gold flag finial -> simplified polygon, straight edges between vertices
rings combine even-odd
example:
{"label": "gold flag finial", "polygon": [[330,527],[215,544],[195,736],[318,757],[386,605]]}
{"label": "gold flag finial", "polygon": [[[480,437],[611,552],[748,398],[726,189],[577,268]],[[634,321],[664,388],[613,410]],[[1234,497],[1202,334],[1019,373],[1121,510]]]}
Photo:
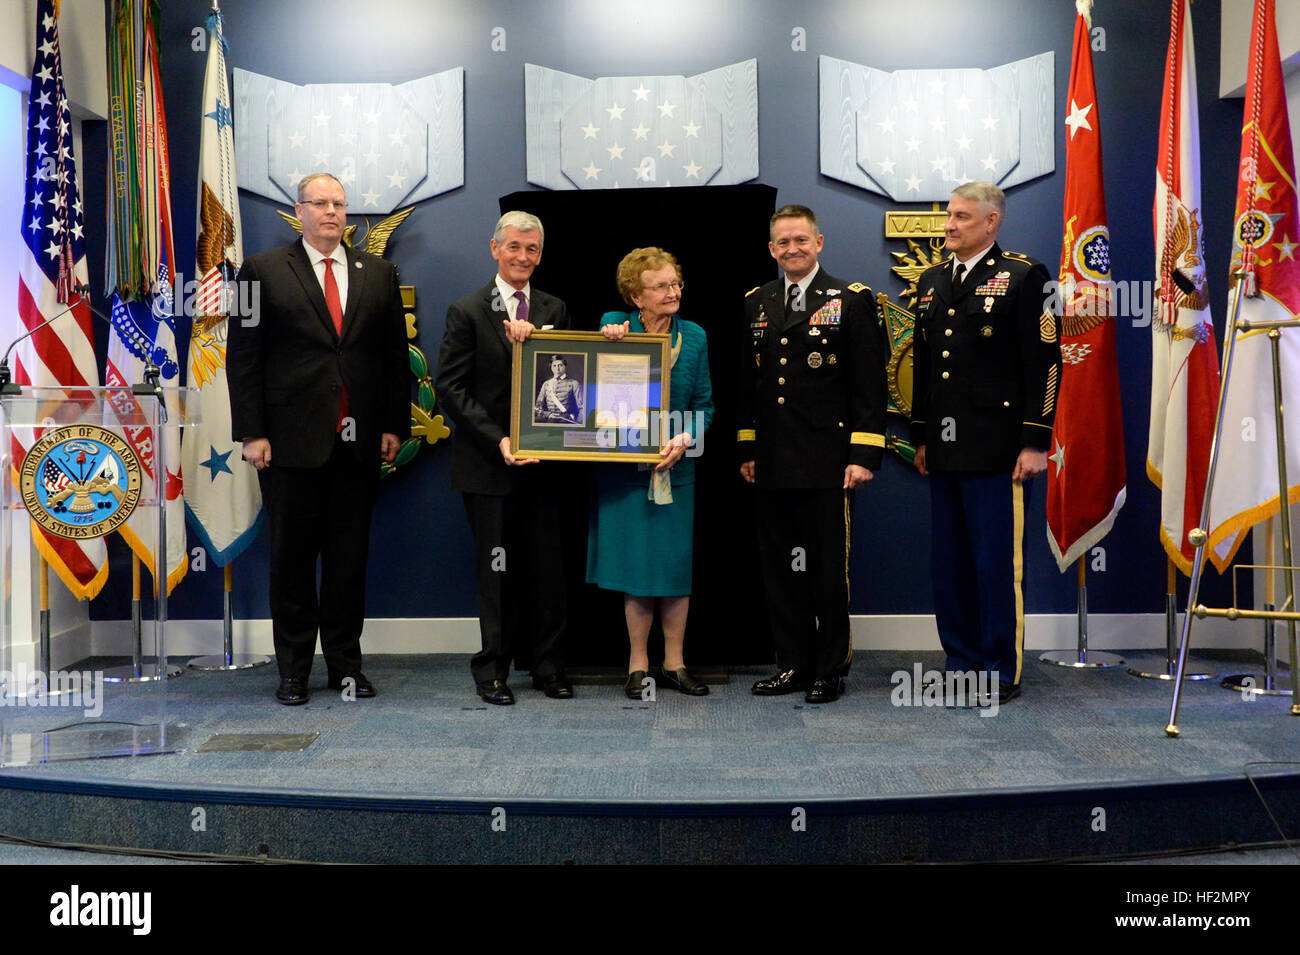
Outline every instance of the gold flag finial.
{"label": "gold flag finial", "polygon": [[1091,11],[1093,0],[1075,0],[1075,4],[1077,12],[1084,20],[1088,28],[1091,29]]}

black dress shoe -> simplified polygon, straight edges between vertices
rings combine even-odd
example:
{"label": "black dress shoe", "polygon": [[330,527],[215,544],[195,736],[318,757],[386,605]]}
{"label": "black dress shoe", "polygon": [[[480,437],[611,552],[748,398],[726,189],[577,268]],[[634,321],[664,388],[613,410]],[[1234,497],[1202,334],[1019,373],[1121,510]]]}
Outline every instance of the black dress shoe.
{"label": "black dress shoe", "polygon": [[476,684],[477,695],[486,702],[496,705],[512,705],[516,702],[513,693],[506,683],[500,680],[493,680]]}
{"label": "black dress shoe", "polygon": [[781,672],[770,678],[756,682],[751,688],[751,693],[755,695],[768,696],[783,695],[808,689],[809,682],[806,676],[792,669]]}
{"label": "black dress shoe", "polygon": [[308,702],[309,696],[305,677],[290,676],[281,678],[279,685],[275,693],[275,698],[281,703],[287,705],[300,705]]}
{"label": "black dress shoe", "polygon": [[354,692],[356,699],[376,697],[376,690],[373,684],[358,670],[345,676],[336,679],[331,678],[328,683],[329,689],[341,690],[345,688],[345,681],[351,678],[354,682]]}
{"label": "black dress shoe", "polygon": [[805,702],[812,704],[819,704],[832,702],[838,699],[843,690],[843,681],[837,676],[814,680],[805,695]]}
{"label": "black dress shoe", "polygon": [[683,694],[693,696],[701,696],[709,694],[709,687],[697,681],[683,668],[672,671],[660,667],[656,672],[656,678],[660,685],[676,690]]}
{"label": "black dress shoe", "polygon": [[999,682],[997,691],[990,697],[985,697],[986,705],[990,705],[995,701],[1000,706],[1015,699],[1021,695],[1021,688],[1020,684],[1016,683]]}
{"label": "black dress shoe", "polygon": [[641,700],[643,691],[643,682],[648,676],[648,672],[644,670],[634,671],[628,675],[625,685],[625,694],[629,699],[636,700]]}
{"label": "black dress shoe", "polygon": [[553,699],[572,699],[574,695],[572,684],[561,674],[552,674],[544,677],[533,676],[532,681],[533,688],[543,690],[546,696]]}

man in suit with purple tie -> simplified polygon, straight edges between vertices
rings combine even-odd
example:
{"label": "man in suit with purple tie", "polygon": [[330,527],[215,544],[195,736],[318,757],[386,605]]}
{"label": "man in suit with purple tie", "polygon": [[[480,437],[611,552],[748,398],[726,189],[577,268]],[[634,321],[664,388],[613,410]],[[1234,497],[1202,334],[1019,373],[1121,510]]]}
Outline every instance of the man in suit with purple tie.
{"label": "man in suit with purple tie", "polygon": [[499,267],[489,285],[453,303],[448,310],[435,387],[439,402],[456,425],[452,457],[452,486],[462,492],[476,547],[482,648],[470,661],[478,695],[493,705],[510,705],[516,701],[507,681],[512,657],[521,654],[531,660],[532,685],[554,699],[571,699],[574,692],[564,673],[561,645],[565,624],[565,584],[560,547],[561,530],[550,466],[513,455],[509,435],[513,342],[525,340],[536,329],[567,329],[571,322],[564,302],[531,286],[530,279],[541,258],[544,236],[542,222],[527,212],[508,212],[499,219],[489,246]]}

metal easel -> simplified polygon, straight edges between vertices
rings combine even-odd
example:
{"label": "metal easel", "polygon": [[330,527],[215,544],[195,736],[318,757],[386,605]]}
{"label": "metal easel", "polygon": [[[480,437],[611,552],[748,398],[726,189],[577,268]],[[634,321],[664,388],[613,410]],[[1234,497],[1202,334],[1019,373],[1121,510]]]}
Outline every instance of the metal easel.
{"label": "metal easel", "polygon": [[[1195,547],[1187,610],[1184,617],[1169,721],[1164,731],[1170,738],[1179,736],[1178,720],[1182,685],[1193,617],[1223,617],[1229,620],[1246,619],[1282,620],[1287,621],[1293,703],[1290,708],[1291,715],[1300,715],[1300,705],[1294,702],[1297,671],[1297,621],[1300,615],[1296,610],[1289,503],[1281,369],[1280,340],[1284,329],[1300,329],[1300,320],[1253,322],[1239,320],[1245,275],[1241,270],[1234,272],[1233,305],[1227,336],[1227,347],[1221,380],[1219,401],[1200,522],[1188,535],[1188,540]],[[1208,535],[1211,502],[1230,380],[1238,333],[1266,329],[1270,343],[1273,377],[1275,430],[1279,491],[1279,518],[1283,558],[1280,566],[1286,594],[1285,610],[1244,610],[1237,608],[1209,608],[1197,602]]]}

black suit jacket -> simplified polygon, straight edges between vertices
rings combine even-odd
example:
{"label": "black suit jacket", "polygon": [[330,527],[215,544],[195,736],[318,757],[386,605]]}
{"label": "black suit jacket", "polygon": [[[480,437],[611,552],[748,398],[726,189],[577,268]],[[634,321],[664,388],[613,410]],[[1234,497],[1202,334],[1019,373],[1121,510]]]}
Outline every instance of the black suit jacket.
{"label": "black suit jacket", "polygon": [[[503,321],[509,317],[494,280],[484,288],[453,303],[448,309],[435,386],[438,401],[457,426],[452,455],[452,486],[457,490],[490,495],[506,495],[512,488],[511,475],[500,454],[500,440],[509,434],[511,388],[512,346],[506,336]],[[532,287],[528,319],[538,328],[568,329],[571,322],[564,302]]]}
{"label": "black suit jacket", "polygon": [[1023,447],[1049,448],[1061,369],[1059,320],[1049,310],[1050,277],[1045,265],[1017,253],[1004,252],[995,244],[972,269],[958,290],[952,290],[952,257],[924,272],[916,284],[919,296],[914,342],[912,441],[926,446],[926,468],[938,471],[1011,472]]}
{"label": "black suit jacket", "polygon": [[870,287],[857,283],[848,284],[819,269],[807,290],[804,310],[785,315],[783,278],[750,291],[744,302],[749,334],[744,341],[739,382],[738,444],[741,461],[755,460],[755,482],[760,487],[776,489],[841,489],[847,464],[855,464],[874,470],[882,466],[887,395],[885,373],[887,354]]}
{"label": "black suit jacket", "polygon": [[404,314],[393,264],[342,245],[347,260],[348,291],[341,336],[336,333],[320,285],[301,240],[293,244],[247,257],[239,273],[241,301],[254,303],[251,315],[230,316],[227,361],[234,440],[270,439],[273,466],[320,467],[328,460],[335,442],[342,386],[346,386],[349,416],[355,420],[355,445],[360,460],[378,462],[383,432],[407,438],[410,427],[409,363]]}

